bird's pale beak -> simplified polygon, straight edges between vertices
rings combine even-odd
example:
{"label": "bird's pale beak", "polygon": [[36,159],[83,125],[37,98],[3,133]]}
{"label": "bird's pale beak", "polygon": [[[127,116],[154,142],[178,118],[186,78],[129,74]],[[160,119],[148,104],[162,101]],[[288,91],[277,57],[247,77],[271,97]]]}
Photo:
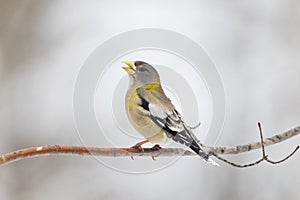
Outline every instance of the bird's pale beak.
{"label": "bird's pale beak", "polygon": [[136,69],[136,65],[135,67],[134,62],[130,61],[125,61],[122,63],[124,63],[128,66],[124,67],[126,66],[121,67],[129,74],[134,74]]}

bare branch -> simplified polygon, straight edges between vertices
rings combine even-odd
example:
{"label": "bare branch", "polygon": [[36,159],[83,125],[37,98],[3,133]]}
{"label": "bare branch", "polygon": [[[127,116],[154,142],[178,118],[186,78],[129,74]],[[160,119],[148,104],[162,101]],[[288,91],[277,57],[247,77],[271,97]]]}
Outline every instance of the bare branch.
{"label": "bare branch", "polygon": [[[265,142],[263,139],[263,134],[261,124],[262,123],[258,122],[258,126],[260,135],[260,141],[259,145],[255,145],[255,147],[260,146],[262,149],[262,158],[254,162],[247,164],[242,165],[238,164],[235,163],[221,157],[216,154],[214,153],[216,152],[212,152],[212,155],[216,157],[218,159],[234,167],[243,168],[254,166],[260,163],[265,160],[266,161],[272,164],[278,164],[285,161],[291,157],[293,155],[294,155],[299,148],[299,146],[298,146],[287,156],[281,160],[277,161],[273,161],[269,159],[265,152]],[[282,139],[281,135],[277,135],[271,138],[277,137],[275,138],[279,139],[278,138]],[[289,131],[283,134],[286,135],[294,135],[292,134],[286,134],[290,132]],[[253,145],[249,144],[248,144],[248,147],[251,147]],[[279,140],[273,140],[271,141],[276,141],[277,144]],[[248,149],[249,151],[254,149]],[[271,145],[271,143],[268,144]],[[247,145],[243,145],[246,146],[247,146]],[[273,144],[275,144],[274,142]],[[241,149],[243,149],[242,147]]]}
{"label": "bare branch", "polygon": [[159,157],[157,156],[164,157],[169,157],[181,155],[186,156],[194,156],[195,154],[191,152],[181,148],[163,148],[159,150],[153,150],[153,148],[143,148],[143,152],[139,151],[134,147],[130,148],[99,148],[95,147],[73,146],[47,145],[49,146],[32,147],[5,154],[0,157],[0,165],[6,163],[22,159],[28,157],[42,156],[49,155],[64,154],[62,155],[70,154],[79,155],[83,156],[88,155],[108,157],[133,157],[138,156]]}
{"label": "bare branch", "polygon": [[[261,142],[253,142],[243,145],[241,145],[229,147],[218,147],[212,148],[210,147],[209,146],[207,151],[211,154],[218,154],[216,155],[225,154],[240,154],[240,153],[252,151],[252,150],[261,148],[262,147]],[[300,135],[300,127],[296,127],[296,128],[291,129],[281,134],[278,134],[272,137],[268,138],[264,140],[264,146],[268,146],[276,144],[286,140],[297,135]]]}
{"label": "bare branch", "polygon": [[214,156],[218,159],[234,167],[240,168],[244,168],[253,166],[258,164],[262,162],[263,161],[265,160],[262,158],[254,162],[247,164],[243,164],[243,165],[232,162],[219,156],[215,154],[212,156]]}
{"label": "bare branch", "polygon": [[[88,155],[108,157],[125,157],[146,156],[151,157],[154,159],[159,156],[160,157],[183,156],[196,156],[196,154],[181,148],[163,148],[158,150],[151,148],[144,148],[142,152],[137,150],[136,148],[98,148],[94,147],[74,146],[64,146],[54,145],[52,146],[46,146],[34,147],[28,148],[5,154],[0,157],[0,165],[3,164],[29,157],[48,155],[65,154],[83,155]],[[279,161],[273,161],[267,158],[267,156],[265,153],[265,146],[272,145],[286,140],[290,138],[300,134],[300,127],[297,127],[285,132],[263,140],[262,131],[259,123],[259,128],[260,132],[261,140],[260,142],[255,142],[243,145],[236,146],[230,147],[212,147],[204,146],[204,148],[210,155],[214,156],[220,160],[235,167],[240,167],[240,168],[253,166],[265,160],[270,163],[277,164],[283,162],[292,156],[299,148],[299,146],[289,155],[285,158]],[[237,164],[227,160],[218,155],[233,154],[237,154],[254,150],[259,148],[262,148],[263,155],[262,158],[253,163],[242,165]]]}

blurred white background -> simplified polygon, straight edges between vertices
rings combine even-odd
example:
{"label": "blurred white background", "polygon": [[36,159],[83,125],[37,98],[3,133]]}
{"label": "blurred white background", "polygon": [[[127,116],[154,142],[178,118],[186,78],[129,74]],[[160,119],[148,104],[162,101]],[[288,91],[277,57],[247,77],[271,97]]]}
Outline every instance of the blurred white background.
{"label": "blurred white background", "polygon": [[[80,145],[73,120],[72,105],[72,92],[80,67],[90,52],[102,43],[113,36],[129,30],[148,27],[169,29],[186,35],[204,47],[214,62],[223,80],[226,96],[226,116],[223,135],[218,144],[233,145],[258,140],[257,121],[262,121],[265,136],[269,136],[300,125],[300,55],[300,1],[291,1],[270,0],[241,2],[235,1],[147,1],[74,1],[0,0],[0,150],[1,154],[25,147],[53,144]],[[116,172],[103,166],[90,157],[66,156],[56,156],[27,159],[0,167],[0,199],[152,199],[243,199],[247,200],[260,199],[284,199],[295,200],[300,199],[299,187],[300,183],[299,167],[300,163],[299,152],[294,157],[282,164],[275,166],[264,163],[252,168],[238,169],[222,164],[219,168],[210,167],[197,158],[183,158],[166,169],[155,173],[140,175],[133,175]],[[300,138],[294,138],[286,142],[267,148],[270,158],[279,159],[289,153],[299,142]],[[260,156],[260,150],[238,156],[228,157],[240,162],[252,161]],[[127,158],[128,162],[134,162]]]}

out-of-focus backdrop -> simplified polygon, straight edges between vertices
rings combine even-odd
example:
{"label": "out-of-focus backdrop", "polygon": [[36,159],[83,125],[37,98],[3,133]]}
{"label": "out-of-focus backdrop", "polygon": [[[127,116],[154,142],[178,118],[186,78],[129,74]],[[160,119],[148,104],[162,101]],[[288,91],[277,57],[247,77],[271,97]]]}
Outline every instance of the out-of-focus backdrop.
{"label": "out-of-focus backdrop", "polygon": [[[222,78],[226,95],[226,117],[222,136],[218,144],[233,145],[258,140],[257,121],[262,121],[266,137],[300,125],[300,33],[300,2],[292,0],[283,1],[271,0],[240,2],[236,1],[112,1],[68,1],[0,0],[0,154],[26,147],[53,144],[80,145],[73,120],[72,103],[72,92],[80,67],[91,51],[108,39],[117,34],[134,29],[150,27],[173,30],[189,37],[205,48],[215,64]],[[255,199],[290,200],[300,199],[299,187],[300,183],[300,157],[298,153],[286,162],[276,166],[264,163],[252,168],[238,169],[222,164],[219,168],[209,166],[195,158],[183,158],[166,169],[154,173],[139,175],[124,174],[105,167],[89,157],[63,156],[26,159],[0,167],[0,199],[119,199],[240,199],[251,200]],[[283,143],[266,148],[271,158],[280,159],[292,150],[300,142],[300,138],[294,138]],[[240,162],[252,161],[260,156],[260,150],[236,156],[228,157]]]}

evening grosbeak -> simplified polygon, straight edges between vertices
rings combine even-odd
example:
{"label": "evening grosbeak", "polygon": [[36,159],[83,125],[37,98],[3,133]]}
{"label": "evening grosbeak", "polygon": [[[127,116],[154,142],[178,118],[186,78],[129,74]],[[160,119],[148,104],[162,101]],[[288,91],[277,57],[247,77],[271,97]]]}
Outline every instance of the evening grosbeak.
{"label": "evening grosbeak", "polygon": [[169,98],[165,94],[161,84],[159,75],[155,68],[146,62],[140,61],[130,62],[132,61],[125,61],[126,67],[121,67],[128,73],[130,80],[130,85],[126,95],[125,103],[127,115],[132,125],[146,140],[136,144],[135,147],[142,149],[141,145],[147,142],[150,142],[154,144],[159,144],[163,145],[173,140],[182,144],[190,148],[205,161],[214,165],[219,165],[211,159],[208,154],[204,152],[198,140],[191,130],[191,128],[185,123],[180,114],[176,109]]}

